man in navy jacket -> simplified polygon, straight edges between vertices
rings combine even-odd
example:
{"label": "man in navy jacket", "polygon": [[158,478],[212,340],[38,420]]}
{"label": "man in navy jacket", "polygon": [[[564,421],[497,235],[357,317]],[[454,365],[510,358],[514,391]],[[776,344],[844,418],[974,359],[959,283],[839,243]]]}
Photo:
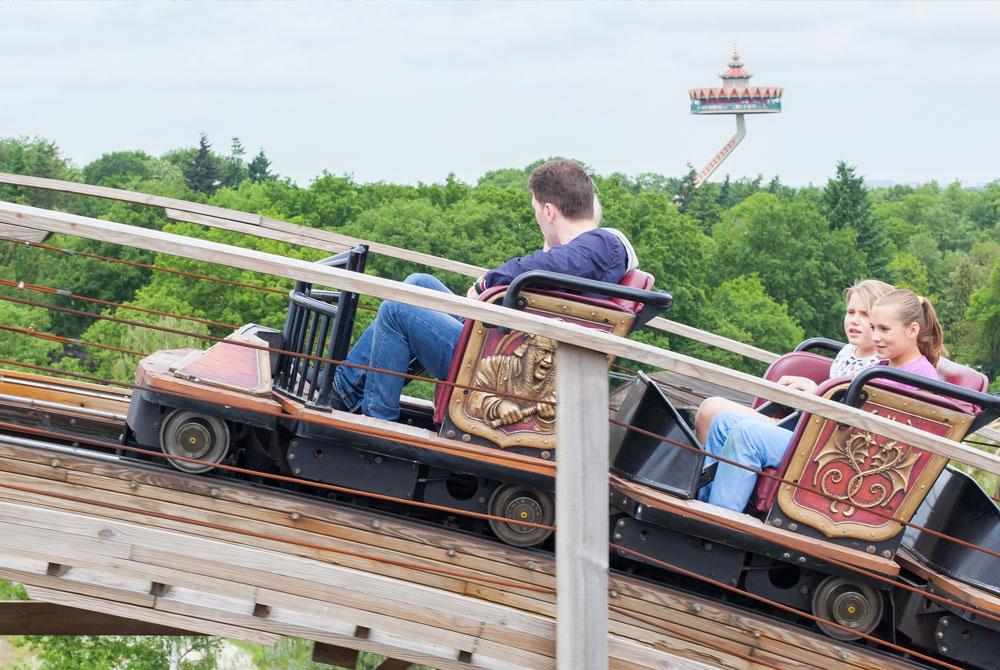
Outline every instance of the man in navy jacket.
{"label": "man in navy jacket", "polygon": [[[578,163],[566,160],[552,160],[535,169],[529,181],[535,217],[544,238],[543,249],[528,255],[510,260],[480,277],[468,290],[467,296],[473,299],[488,288],[509,284],[517,275],[533,270],[545,270],[617,284],[627,272],[637,266],[635,252],[626,237],[617,230],[599,228],[593,182]],[[393,301],[383,301],[373,323],[360,337],[348,355],[346,362],[405,373],[412,358],[416,357],[428,372],[438,378],[446,378],[463,326],[462,320],[446,314]],[[390,420],[398,419],[400,411],[399,400],[406,378],[344,366],[338,366],[335,375],[335,387],[345,408],[351,410],[359,406],[365,415]],[[441,291],[450,292],[439,280],[428,274],[413,274],[406,278],[405,283]]]}

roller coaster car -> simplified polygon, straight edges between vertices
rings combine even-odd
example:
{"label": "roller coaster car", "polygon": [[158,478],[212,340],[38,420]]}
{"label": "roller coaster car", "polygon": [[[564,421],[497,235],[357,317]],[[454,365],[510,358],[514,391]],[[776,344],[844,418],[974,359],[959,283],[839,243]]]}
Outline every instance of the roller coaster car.
{"label": "roller coaster car", "polygon": [[[981,668],[1000,668],[1000,624],[1000,580],[1000,509],[972,478],[946,466],[948,459],[901,442],[806,413],[785,418],[795,429],[783,462],[772,473],[801,487],[761,477],[745,515],[697,501],[698,491],[715,474],[686,423],[650,379],[640,375],[620,408],[618,418],[667,439],[663,440],[619,430],[613,443],[612,504],[620,513],[611,526],[615,544],[833,621],[845,628],[818,624],[831,637],[849,641],[883,626],[946,658]],[[956,441],[1000,416],[1000,398],[985,394],[987,379],[980,373],[945,359],[938,365],[940,380],[932,380],[878,365],[850,378],[826,380],[831,359],[801,349],[818,346],[836,351],[842,344],[812,339],[774,363],[765,375],[773,380],[786,373],[807,376],[820,383],[815,393]],[[941,538],[941,533],[987,548],[987,552]],[[988,615],[968,614],[960,605],[972,604]],[[924,596],[928,593],[945,596],[945,604]],[[887,385],[886,380],[899,381],[916,389]],[[852,565],[885,580],[859,574]],[[897,586],[902,583],[917,587],[917,593]],[[635,554],[618,550],[632,562]]]}
{"label": "roller coaster car", "polygon": [[[170,461],[179,470],[202,473],[221,463],[277,472],[350,489],[549,525],[554,518],[553,489],[556,414],[551,402],[556,395],[553,361],[554,341],[467,320],[447,380],[475,389],[438,386],[434,404],[404,397],[398,423],[342,412],[333,389],[334,361],[346,358],[359,296],[346,291],[322,291],[299,281],[290,294],[290,307],[282,332],[250,324],[206,350],[170,350],[153,353],[139,363],[135,382],[144,389],[134,393],[128,416],[128,439],[178,458]],[[671,305],[670,294],[651,291],[653,276],[634,269],[617,285],[543,272],[528,272],[508,286],[489,289],[480,299],[624,336]],[[529,546],[542,543],[551,532],[524,525],[490,521],[493,531],[510,545]],[[368,247],[363,245],[320,263],[363,273]]]}

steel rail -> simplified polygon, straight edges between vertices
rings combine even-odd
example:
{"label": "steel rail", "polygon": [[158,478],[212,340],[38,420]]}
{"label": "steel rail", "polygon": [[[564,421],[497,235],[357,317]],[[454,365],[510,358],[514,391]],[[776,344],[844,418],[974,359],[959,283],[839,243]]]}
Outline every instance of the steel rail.
{"label": "steel rail", "polygon": [[69,405],[62,403],[0,393],[0,401],[5,401],[32,408],[55,409],[63,410],[69,413],[117,420],[124,423],[126,419],[126,415],[108,411]]}

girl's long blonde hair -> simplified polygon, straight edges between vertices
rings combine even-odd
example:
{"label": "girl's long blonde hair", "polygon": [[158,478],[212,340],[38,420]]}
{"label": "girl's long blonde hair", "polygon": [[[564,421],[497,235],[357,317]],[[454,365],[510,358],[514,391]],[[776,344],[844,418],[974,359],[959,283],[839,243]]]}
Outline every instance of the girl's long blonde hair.
{"label": "girl's long blonde hair", "polygon": [[919,333],[917,337],[917,345],[921,354],[925,356],[932,365],[936,367],[942,355],[948,355],[943,340],[943,331],[933,306],[927,299],[908,290],[898,289],[884,295],[876,301],[876,305],[892,307],[898,319],[905,325],[917,323],[919,327]]}

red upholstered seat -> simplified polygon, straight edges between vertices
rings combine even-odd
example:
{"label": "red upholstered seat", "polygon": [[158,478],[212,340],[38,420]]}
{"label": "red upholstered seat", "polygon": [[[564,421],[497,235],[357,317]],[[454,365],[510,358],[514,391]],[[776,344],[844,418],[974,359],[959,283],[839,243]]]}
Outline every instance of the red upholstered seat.
{"label": "red upholstered seat", "polygon": [[945,358],[941,358],[938,362],[937,369],[939,378],[949,383],[976,391],[985,393],[988,389],[989,381],[986,375],[965,365],[959,364]]}
{"label": "red upholstered seat", "polygon": [[[761,476],[757,481],[756,487],[750,504],[756,511],[764,513],[769,511],[780,484],[779,480]],[[788,467],[790,461],[795,451],[793,447],[798,442],[807,422],[799,420],[794,431],[790,444],[777,468],[764,468],[762,472],[783,477]],[[821,381],[815,390],[815,395],[823,395],[831,388],[843,383],[848,378],[839,378],[830,380]]]}
{"label": "red upholstered seat", "polygon": [[[637,268],[626,273],[619,283],[619,285],[626,287],[644,290],[652,290],[654,283],[654,276]],[[642,311],[644,305],[641,303],[620,298],[612,298],[611,301],[621,309],[637,315]]]}
{"label": "red upholstered seat", "polygon": [[[784,354],[768,367],[763,376],[765,380],[776,382],[783,376],[788,375],[802,376],[810,379],[819,385],[829,378],[832,359],[818,354],[802,351],[796,351]],[[758,397],[752,406],[756,409],[767,401]]]}

